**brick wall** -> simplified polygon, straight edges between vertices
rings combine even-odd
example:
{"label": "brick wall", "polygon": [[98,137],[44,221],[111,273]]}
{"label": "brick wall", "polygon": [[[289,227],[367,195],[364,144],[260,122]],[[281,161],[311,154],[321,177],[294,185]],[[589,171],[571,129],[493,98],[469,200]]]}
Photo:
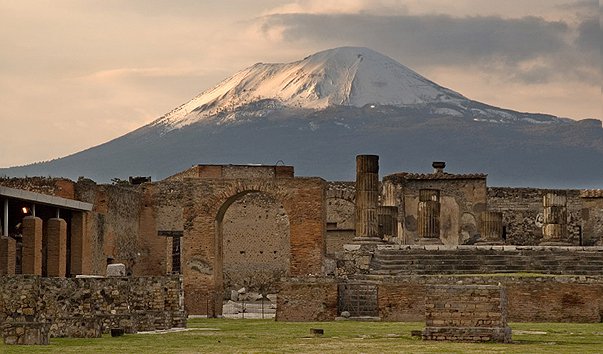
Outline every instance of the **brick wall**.
{"label": "brick wall", "polygon": [[[378,299],[379,317],[384,321],[425,321],[425,297],[431,285],[500,285],[506,289],[508,305],[508,322],[592,322],[597,323],[603,321],[603,276],[556,276],[552,277],[490,276],[410,276],[384,277],[370,276],[367,281],[378,284]],[[320,281],[313,279],[296,278],[287,280],[282,284],[277,311],[277,320],[292,321],[334,320],[337,315],[337,280],[333,278]],[[363,277],[355,277],[355,283],[362,281]],[[310,309],[305,313],[304,308]]]}
{"label": "brick wall", "polygon": [[281,284],[281,287],[277,297],[277,306],[276,321],[333,321],[337,315],[338,285],[336,280],[327,278],[315,278],[295,279],[291,278]]}
{"label": "brick wall", "polygon": [[[82,336],[83,327],[99,324],[105,333],[112,327],[128,325],[128,331],[160,329],[186,326],[186,318],[183,307],[181,279],[175,276],[171,277],[86,278],[47,278],[35,276],[0,277],[0,324],[12,322],[38,322],[51,323],[50,332],[51,336]],[[87,333],[99,333],[93,328],[88,328]]]}
{"label": "brick wall", "polygon": [[237,290],[244,286],[248,290],[264,293],[276,292],[275,284],[282,276],[286,276],[289,270],[290,244],[289,219],[286,212],[281,204],[273,198],[263,193],[250,193],[242,196],[231,204],[224,214],[223,227],[223,262],[224,288],[227,294],[230,294],[229,290]]}
{"label": "brick wall", "polygon": [[431,340],[474,341],[482,341],[511,342],[511,331],[507,324],[507,300],[504,288],[492,285],[433,285],[427,287],[425,298],[425,323],[426,327],[423,331],[423,339]]}

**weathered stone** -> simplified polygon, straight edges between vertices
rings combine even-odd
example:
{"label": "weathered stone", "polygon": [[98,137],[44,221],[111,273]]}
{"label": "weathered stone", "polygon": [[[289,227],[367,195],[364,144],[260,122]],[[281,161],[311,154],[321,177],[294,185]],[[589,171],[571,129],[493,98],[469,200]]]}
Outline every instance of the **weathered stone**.
{"label": "weathered stone", "polygon": [[106,276],[109,277],[122,277],[126,276],[126,268],[124,264],[118,263],[116,264],[111,264],[107,265]]}

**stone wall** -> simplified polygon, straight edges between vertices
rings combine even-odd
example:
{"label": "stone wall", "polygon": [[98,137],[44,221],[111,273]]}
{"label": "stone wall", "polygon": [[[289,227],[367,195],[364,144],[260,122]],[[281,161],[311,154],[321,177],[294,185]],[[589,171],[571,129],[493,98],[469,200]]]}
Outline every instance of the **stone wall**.
{"label": "stone wall", "polygon": [[60,197],[68,199],[75,199],[75,183],[69,179],[48,177],[36,177],[16,178],[0,177],[0,185],[6,187],[24,190],[38,193]]}
{"label": "stone wall", "polygon": [[598,242],[603,236],[603,198],[583,198],[580,190],[553,190],[529,188],[508,188],[490,187],[488,191],[488,210],[503,212],[503,221],[506,231],[506,244],[521,245],[536,245],[542,240],[543,211],[543,196],[548,193],[553,193],[567,195],[567,227],[568,231],[567,242],[574,245],[592,245]]}
{"label": "stone wall", "polygon": [[[382,321],[425,321],[425,296],[429,285],[500,285],[506,288],[508,303],[508,322],[592,322],[597,323],[603,321],[603,276],[503,276],[407,276],[387,277],[370,276],[365,278],[356,277],[352,280],[356,283],[363,281],[378,285],[378,298],[379,316]],[[292,321],[334,320],[337,315],[337,280],[334,278],[322,280],[297,278],[285,281],[281,288],[277,310],[277,320]],[[312,310],[304,313],[303,308]]]}
{"label": "stone wall", "polygon": [[16,322],[38,322],[50,324],[50,335],[57,337],[65,336],[82,337],[97,336],[103,332],[107,333],[111,328],[120,327],[132,332],[186,326],[186,317],[183,307],[182,281],[178,276],[164,277],[91,278],[49,278],[34,276],[0,276],[0,324]]}
{"label": "stone wall", "polygon": [[145,252],[138,241],[139,229],[139,221],[141,212],[142,198],[140,186],[102,185],[98,185],[89,179],[80,179],[75,186],[75,195],[77,199],[94,205],[93,210],[85,214],[86,220],[87,236],[91,245],[89,257],[90,269],[89,274],[104,275],[108,259],[125,264],[129,274],[133,274],[133,268],[140,260],[140,256]]}

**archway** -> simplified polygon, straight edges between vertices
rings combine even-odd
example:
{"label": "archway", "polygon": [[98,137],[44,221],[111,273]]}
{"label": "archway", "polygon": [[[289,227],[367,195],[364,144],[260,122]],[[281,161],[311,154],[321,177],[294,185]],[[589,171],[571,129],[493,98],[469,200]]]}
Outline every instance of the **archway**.
{"label": "archway", "polygon": [[255,293],[263,295],[276,293],[277,283],[281,277],[289,275],[291,253],[290,238],[290,224],[288,215],[282,204],[269,194],[257,191],[246,191],[229,198],[220,209],[216,218],[217,228],[216,242],[217,250],[215,269],[216,273],[216,284],[222,289],[223,299],[227,300],[234,297],[239,289],[245,288],[246,293]]}

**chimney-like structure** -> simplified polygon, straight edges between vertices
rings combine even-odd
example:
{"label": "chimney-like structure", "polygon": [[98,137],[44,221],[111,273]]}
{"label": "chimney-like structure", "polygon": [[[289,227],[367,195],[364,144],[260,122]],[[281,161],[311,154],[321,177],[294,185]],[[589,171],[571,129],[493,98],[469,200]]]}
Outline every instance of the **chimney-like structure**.
{"label": "chimney-like structure", "polygon": [[444,170],[446,166],[446,163],[443,161],[434,161],[433,163],[432,161],[432,166],[434,169],[434,173],[444,173]]}
{"label": "chimney-like structure", "polygon": [[380,240],[379,236],[378,217],[379,179],[379,157],[376,155],[358,155],[356,158],[356,173],[355,228],[355,235],[357,240],[362,241]]}

